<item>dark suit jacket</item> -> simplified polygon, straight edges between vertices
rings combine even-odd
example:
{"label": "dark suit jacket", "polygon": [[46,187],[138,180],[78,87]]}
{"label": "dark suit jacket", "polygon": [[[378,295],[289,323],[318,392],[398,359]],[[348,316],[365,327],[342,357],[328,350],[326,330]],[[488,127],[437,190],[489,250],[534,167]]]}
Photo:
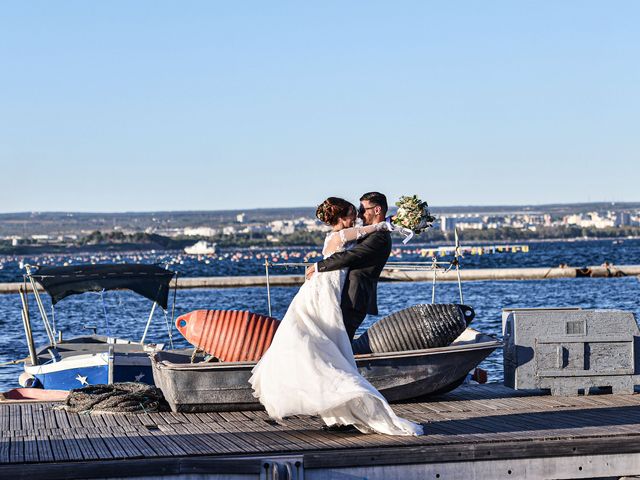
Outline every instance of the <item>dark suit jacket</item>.
{"label": "dark suit jacket", "polygon": [[363,239],[352,249],[342,252],[335,253],[325,260],[318,262],[317,267],[319,272],[323,272],[349,268],[348,275],[343,288],[341,303],[342,308],[351,309],[361,313],[378,315],[377,302],[377,285],[379,277],[390,255],[392,243],[390,232],[380,231],[371,234]]}

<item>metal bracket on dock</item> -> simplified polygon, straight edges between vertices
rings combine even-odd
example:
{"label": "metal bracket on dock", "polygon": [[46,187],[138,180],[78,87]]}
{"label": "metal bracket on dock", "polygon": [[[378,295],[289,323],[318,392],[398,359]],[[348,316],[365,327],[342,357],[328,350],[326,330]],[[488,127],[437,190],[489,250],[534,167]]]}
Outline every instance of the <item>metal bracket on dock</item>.
{"label": "metal bracket on dock", "polygon": [[260,475],[260,480],[304,480],[303,456],[295,457],[288,456],[286,457],[262,459],[262,467]]}

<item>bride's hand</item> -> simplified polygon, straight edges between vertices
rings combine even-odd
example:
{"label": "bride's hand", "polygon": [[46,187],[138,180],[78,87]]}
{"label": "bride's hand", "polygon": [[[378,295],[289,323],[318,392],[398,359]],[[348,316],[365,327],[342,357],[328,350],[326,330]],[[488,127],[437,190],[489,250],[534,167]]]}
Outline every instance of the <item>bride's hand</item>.
{"label": "bride's hand", "polygon": [[392,217],[386,217],[384,221],[377,224],[375,226],[376,231],[392,231],[394,230],[392,222],[395,217],[396,216]]}

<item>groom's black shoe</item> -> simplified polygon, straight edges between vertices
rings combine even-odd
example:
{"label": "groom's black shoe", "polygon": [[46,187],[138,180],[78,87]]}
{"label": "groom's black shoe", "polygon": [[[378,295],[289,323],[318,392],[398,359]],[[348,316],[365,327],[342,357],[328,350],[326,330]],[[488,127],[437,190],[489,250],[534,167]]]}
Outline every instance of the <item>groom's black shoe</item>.
{"label": "groom's black shoe", "polygon": [[331,426],[325,425],[322,426],[322,430],[326,432],[339,433],[359,433],[359,430],[352,425],[338,425],[336,424]]}

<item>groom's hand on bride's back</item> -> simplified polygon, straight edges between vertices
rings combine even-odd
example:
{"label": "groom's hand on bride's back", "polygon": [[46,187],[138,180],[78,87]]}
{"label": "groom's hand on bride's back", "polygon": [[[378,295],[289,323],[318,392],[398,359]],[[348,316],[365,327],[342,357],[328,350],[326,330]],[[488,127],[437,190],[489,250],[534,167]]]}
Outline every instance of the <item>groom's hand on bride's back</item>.
{"label": "groom's hand on bride's back", "polygon": [[306,267],[305,276],[305,280],[310,280],[315,272],[315,264],[311,264],[313,265],[309,265]]}

